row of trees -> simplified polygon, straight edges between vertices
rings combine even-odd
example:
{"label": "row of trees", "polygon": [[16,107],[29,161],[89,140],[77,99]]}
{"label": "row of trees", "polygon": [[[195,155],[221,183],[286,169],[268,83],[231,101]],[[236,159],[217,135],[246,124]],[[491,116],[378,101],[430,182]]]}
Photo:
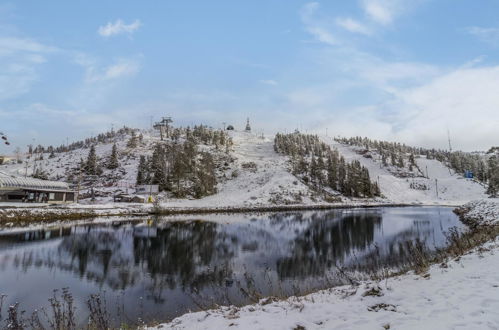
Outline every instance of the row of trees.
{"label": "row of trees", "polygon": [[380,141],[359,137],[352,138],[339,138],[335,140],[341,143],[361,147],[367,150],[374,150],[381,155],[384,166],[390,164],[394,166],[401,167],[408,163],[410,170],[417,166],[414,160],[415,155],[420,155],[425,156],[429,159],[435,159],[443,163],[457,173],[464,175],[467,172],[472,172],[475,179],[488,185],[487,193],[496,197],[499,193],[499,147],[492,147],[486,154],[473,152],[451,151],[436,149],[428,149],[417,147],[411,147],[403,144],[385,141]]}
{"label": "row of trees", "polygon": [[112,130],[107,132],[101,133],[94,137],[87,138],[83,140],[77,141],[70,144],[65,144],[55,147],[51,145],[46,147],[41,145],[36,146],[32,145],[28,145],[28,151],[29,155],[36,154],[45,153],[49,153],[51,158],[55,157],[54,153],[58,153],[72,151],[78,149],[87,148],[100,143],[102,144],[111,142],[116,140],[117,137],[125,136],[130,135],[137,130],[125,126],[117,130]]}
{"label": "row of trees", "polygon": [[424,152],[424,149],[411,147],[404,144],[373,140],[366,138],[355,137],[351,138],[336,138],[335,140],[340,143],[348,145],[361,147],[364,148],[364,152],[368,152],[374,149],[380,157],[381,161],[384,166],[391,166],[397,169],[406,169],[413,174],[410,176],[424,176],[424,173],[420,170],[415,161],[415,156]]}
{"label": "row of trees", "polygon": [[80,164],[80,168],[82,172],[88,175],[101,175],[103,172],[103,168],[112,169],[117,169],[119,166],[119,158],[117,146],[115,143],[112,147],[111,153],[103,162],[98,159],[96,152],[95,145],[91,146],[86,160],[81,159]]}
{"label": "row of trees", "polygon": [[342,194],[349,197],[356,197],[371,198],[376,196],[380,196],[380,190],[377,182],[371,182],[368,170],[357,161],[349,163],[345,161],[344,157],[339,155],[338,151],[332,149],[327,145],[319,140],[318,136],[296,133],[291,134],[277,134],[274,141],[274,148],[276,152],[290,156],[292,165],[293,174],[298,177],[304,182],[318,189],[329,188]]}

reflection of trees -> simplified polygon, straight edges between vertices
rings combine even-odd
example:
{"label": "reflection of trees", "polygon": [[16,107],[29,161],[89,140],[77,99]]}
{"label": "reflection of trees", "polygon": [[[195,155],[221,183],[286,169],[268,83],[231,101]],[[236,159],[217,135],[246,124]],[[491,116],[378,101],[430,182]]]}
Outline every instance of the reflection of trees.
{"label": "reflection of trees", "polygon": [[277,269],[278,273],[281,278],[297,277],[305,277],[317,275],[322,275],[329,269],[337,263],[343,263],[344,259],[353,252],[357,250],[364,250],[372,244],[374,237],[375,229],[381,225],[382,217],[377,213],[365,212],[345,216],[340,219],[330,218],[326,212],[321,217],[319,212],[314,215],[313,220],[309,222],[309,227],[297,236],[292,243],[293,248],[290,257],[280,259],[277,263]]}
{"label": "reflection of trees", "polygon": [[[146,298],[145,302],[153,311],[156,304],[162,304],[161,313],[175,313],[180,310],[195,309],[192,297],[202,302],[227,303],[250,301],[242,291],[276,295],[286,293],[299,294],[308,290],[307,285],[319,287],[335,284],[328,277],[333,274],[335,263],[351,267],[358,263],[363,267],[382,262],[389,263],[407,259],[408,250],[405,241],[414,241],[418,238],[431,241],[432,231],[439,231],[435,223],[421,218],[401,226],[390,226],[391,221],[382,222],[383,213],[376,210],[362,210],[350,213],[340,210],[314,212],[291,212],[257,215],[246,221],[237,221],[227,224],[205,221],[173,221],[159,222],[152,226],[123,224],[114,226],[102,225],[76,226],[70,229],[35,232],[0,236],[0,246],[5,257],[0,258],[0,270],[12,267],[28,271],[37,268],[60,269],[112,290],[129,289],[123,292],[136,302],[139,296]],[[46,238],[52,238],[52,244]]]}
{"label": "reflection of trees", "polygon": [[158,228],[156,237],[135,237],[133,245],[134,256],[136,265],[145,266],[147,270],[155,281],[159,281],[161,285],[167,284],[171,289],[180,284],[183,288],[189,287],[198,289],[208,284],[221,283],[231,273],[229,261],[235,256],[234,247],[236,238],[217,231],[218,224],[204,221],[194,221],[192,222],[177,222],[167,223],[164,227]]}

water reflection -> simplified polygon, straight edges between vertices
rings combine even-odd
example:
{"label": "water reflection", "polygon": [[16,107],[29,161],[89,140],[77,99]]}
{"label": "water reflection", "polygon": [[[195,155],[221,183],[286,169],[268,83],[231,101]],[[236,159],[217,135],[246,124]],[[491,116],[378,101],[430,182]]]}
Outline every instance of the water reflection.
{"label": "water reflection", "polygon": [[[26,310],[37,308],[50,295],[39,289],[39,297],[33,294],[41,281],[48,290],[68,285],[79,300],[84,301],[89,294],[102,290],[123,294],[130,315],[134,315],[138,299],[144,297],[148,317],[163,320],[197,308],[202,304],[248,303],[252,300],[248,293],[255,292],[264,295],[298,294],[304,291],[342,283],[341,279],[331,282],[328,276],[334,272],[336,265],[355,268],[374,264],[378,267],[385,265],[395,266],[406,259],[407,242],[418,240],[433,250],[446,244],[444,233],[452,226],[460,226],[456,216],[447,208],[404,208],[396,209],[341,210],[313,212],[298,212],[254,215],[210,216],[205,219],[188,218],[177,221],[159,218],[154,221],[132,221],[107,224],[96,224],[14,233],[0,233],[0,274],[2,281],[0,292],[8,295],[11,300],[22,300]],[[30,298],[20,299],[29,292]]]}

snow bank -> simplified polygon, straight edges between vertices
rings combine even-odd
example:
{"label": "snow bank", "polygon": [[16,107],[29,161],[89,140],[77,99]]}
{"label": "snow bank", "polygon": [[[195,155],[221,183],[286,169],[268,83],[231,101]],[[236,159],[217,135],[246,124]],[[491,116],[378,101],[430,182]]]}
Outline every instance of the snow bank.
{"label": "snow bank", "polygon": [[449,262],[445,267],[434,265],[426,275],[418,276],[411,274],[395,277],[379,283],[366,282],[357,287],[345,286],[319,292],[300,298],[294,297],[281,301],[270,299],[264,299],[257,304],[239,308],[233,306],[201,312],[186,314],[170,322],[151,329],[311,329],[490,329],[496,329],[499,322],[499,277],[499,256],[497,243],[489,243],[478,251],[465,256],[458,261]]}
{"label": "snow bank", "polygon": [[457,209],[456,211],[464,222],[471,225],[495,225],[499,224],[499,198],[493,199],[483,199],[470,202]]}

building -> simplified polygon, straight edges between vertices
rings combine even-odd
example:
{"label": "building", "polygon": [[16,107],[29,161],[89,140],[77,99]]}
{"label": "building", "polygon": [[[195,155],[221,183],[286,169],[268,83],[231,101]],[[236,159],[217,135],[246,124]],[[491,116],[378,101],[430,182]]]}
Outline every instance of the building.
{"label": "building", "polygon": [[247,122],[245,130],[247,132],[251,132],[251,127],[249,122],[249,118],[247,118]]}
{"label": "building", "polygon": [[0,202],[21,202],[44,203],[58,204],[65,203],[71,203],[75,202],[76,195],[74,190],[70,189],[69,185],[63,182],[43,180],[38,179],[13,176],[0,172]]}

